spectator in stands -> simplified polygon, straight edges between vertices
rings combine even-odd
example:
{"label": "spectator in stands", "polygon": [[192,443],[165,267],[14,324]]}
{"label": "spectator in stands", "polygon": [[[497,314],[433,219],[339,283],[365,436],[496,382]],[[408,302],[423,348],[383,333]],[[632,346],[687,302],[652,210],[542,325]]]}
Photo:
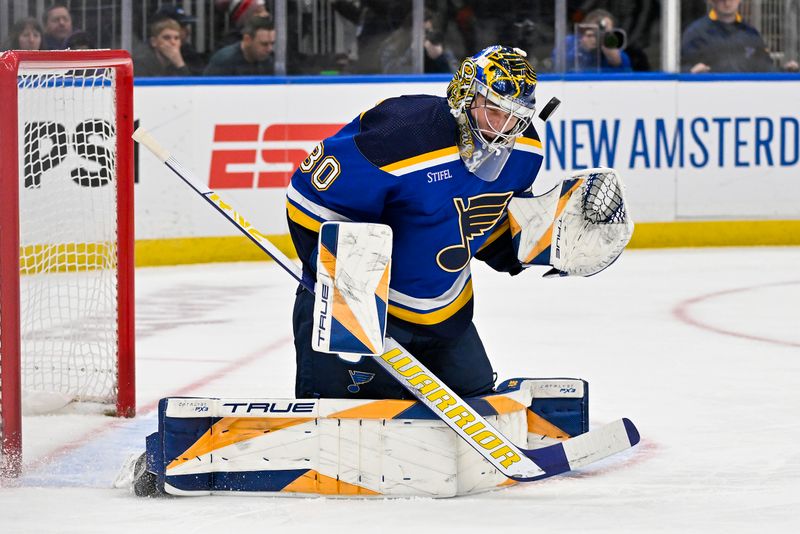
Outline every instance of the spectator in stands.
{"label": "spectator in stands", "polygon": [[258,17],[269,18],[271,15],[266,6],[264,0],[218,0],[217,6],[225,9],[228,17],[230,31],[220,39],[219,47],[222,48],[241,41],[243,37],[243,29],[247,21],[252,17]]}
{"label": "spectator in stands", "polygon": [[43,48],[49,50],[60,50],[65,48],[65,41],[74,32],[71,14],[66,4],[59,2],[55,2],[48,7],[43,14],[44,36],[44,43]]}
{"label": "spectator in stands", "polygon": [[181,55],[180,26],[176,21],[170,18],[160,18],[151,23],[149,27],[149,47],[134,58],[134,71],[136,76],[191,76],[191,72]]}
{"label": "spectator in stands", "polygon": [[79,30],[72,33],[64,42],[65,49],[76,50],[86,50],[96,48],[92,40],[87,33],[81,30]]}
{"label": "spectator in stands", "polygon": [[259,75],[274,75],[274,61],[273,50],[276,37],[276,33],[271,18],[255,16],[248,19],[243,29],[243,37],[241,41],[218,50],[211,58],[203,74],[219,76]]}
{"label": "spectator in stands", "polygon": [[42,46],[42,29],[37,20],[33,18],[26,18],[16,21],[11,29],[7,40],[3,45],[2,50],[40,50]]}
{"label": "spectator in stands", "polygon": [[241,30],[248,19],[253,16],[262,17],[267,17],[271,16],[265,4],[264,0],[231,0],[227,10],[232,24]]}
{"label": "spectator in stands", "polygon": [[348,54],[344,53],[337,53],[334,57],[335,69],[336,73],[342,75],[353,74],[353,63],[351,59]]}
{"label": "spectator in stands", "polygon": [[[379,55],[382,73],[411,73],[413,68],[411,14],[406,19],[403,26],[394,31],[381,45]],[[443,33],[435,28],[435,22],[433,12],[426,9],[424,13],[423,68],[423,73],[453,73],[459,65],[451,51],[445,48]]]}
{"label": "spectator in stands", "polygon": [[354,68],[355,72],[373,74],[381,71],[380,50],[383,42],[396,30],[400,28],[410,8],[410,2],[403,2],[380,0],[334,0],[331,5],[335,11],[357,26],[356,48],[358,60]]}
{"label": "spectator in stands", "polygon": [[[614,14],[616,28],[620,28],[626,30],[626,45],[623,49],[630,59],[632,71],[651,71],[650,59],[645,51],[650,45],[652,39],[659,40],[661,35],[652,35],[660,30],[660,0],[582,0],[581,9],[587,12],[595,8],[604,8]],[[692,4],[703,4],[702,0],[669,0],[672,2],[679,1],[681,5],[681,18],[685,18],[689,12],[693,11]]]}
{"label": "spectator in stands", "polygon": [[155,13],[153,20],[168,18],[176,21],[180,26],[180,36],[181,44],[180,51],[184,61],[194,75],[198,75],[202,74],[207,62],[207,57],[199,53],[192,43],[193,29],[192,25],[196,22],[196,18],[187,14],[183,8],[177,5],[163,5]]}
{"label": "spectator in stands", "polygon": [[[567,36],[564,44],[566,53],[566,71],[571,72],[628,72],[632,71],[630,58],[624,50],[625,42],[624,32],[615,29],[616,23],[614,16],[608,11],[601,9],[597,9],[588,13],[582,22],[576,25],[575,33]],[[553,53],[554,64],[558,48]]]}
{"label": "spectator in stands", "polygon": [[[762,37],[756,29],[744,23],[739,11],[741,0],[709,0],[710,10],[706,16],[693,22],[683,33],[681,49],[682,71],[694,73],[721,72],[768,72],[777,70],[770,56],[766,45]],[[790,61],[783,66],[784,70],[798,71],[798,62]]]}

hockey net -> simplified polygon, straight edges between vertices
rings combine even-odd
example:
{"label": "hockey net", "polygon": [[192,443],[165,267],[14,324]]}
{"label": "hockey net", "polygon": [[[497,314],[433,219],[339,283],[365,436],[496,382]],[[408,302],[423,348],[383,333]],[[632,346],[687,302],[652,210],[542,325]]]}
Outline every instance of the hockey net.
{"label": "hockey net", "polygon": [[116,51],[13,53],[0,54],[0,192],[0,398],[0,430],[3,472],[18,475],[21,464],[21,414],[47,413],[80,403],[95,403],[99,407],[113,405],[114,414],[132,417],[134,410],[133,358],[132,149],[132,67],[127,53]]}

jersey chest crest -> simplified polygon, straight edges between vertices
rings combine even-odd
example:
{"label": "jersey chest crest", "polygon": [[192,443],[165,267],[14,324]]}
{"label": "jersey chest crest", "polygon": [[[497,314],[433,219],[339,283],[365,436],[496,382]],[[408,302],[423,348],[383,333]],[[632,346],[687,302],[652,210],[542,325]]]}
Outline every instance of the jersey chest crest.
{"label": "jersey chest crest", "polygon": [[470,243],[474,238],[483,235],[496,224],[505,212],[508,203],[513,195],[513,191],[503,193],[487,193],[470,197],[465,201],[461,198],[454,198],[453,202],[458,221],[460,237],[460,243],[442,248],[437,255],[437,263],[440,268],[448,272],[459,272],[468,264],[472,255]]}

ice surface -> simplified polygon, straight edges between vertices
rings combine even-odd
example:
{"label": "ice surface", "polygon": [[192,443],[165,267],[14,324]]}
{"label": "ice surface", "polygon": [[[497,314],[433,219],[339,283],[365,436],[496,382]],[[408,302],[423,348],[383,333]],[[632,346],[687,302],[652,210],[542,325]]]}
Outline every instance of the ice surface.
{"label": "ice surface", "polygon": [[592,426],[626,416],[636,422],[644,440],[633,450],[573,474],[483,495],[445,500],[419,499],[372,500],[222,497],[139,499],[109,487],[126,456],[143,448],[144,436],[155,429],[154,407],[159,398],[172,395],[245,396],[292,396],[294,364],[290,322],[295,285],[272,262],[137,269],[138,418],[118,420],[97,415],[31,416],[24,419],[25,476],[0,488],[0,533],[79,532],[231,532],[398,532],[403,531],[474,532],[505,527],[524,532],[748,532],[800,528],[800,276],[800,247],[629,251],[606,272],[588,279],[541,279],[537,270],[509,279],[474,262],[476,322],[501,380],[515,376],[578,376],[590,381]]}

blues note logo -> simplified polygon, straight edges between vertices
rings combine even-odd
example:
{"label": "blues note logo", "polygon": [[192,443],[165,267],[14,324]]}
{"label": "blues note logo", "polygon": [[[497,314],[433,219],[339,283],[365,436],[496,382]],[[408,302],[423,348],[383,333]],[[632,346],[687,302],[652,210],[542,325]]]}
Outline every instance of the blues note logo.
{"label": "blues note logo", "polygon": [[347,386],[347,389],[349,392],[354,394],[360,392],[360,386],[369,382],[374,378],[375,374],[360,371],[348,370],[351,379],[353,384]]}
{"label": "blues note logo", "polygon": [[454,203],[457,211],[461,243],[444,248],[437,254],[437,264],[444,270],[450,272],[457,272],[463,269],[468,263],[471,257],[469,242],[476,237],[480,236],[493,227],[505,212],[506,207],[513,193],[508,191],[507,193],[485,194],[468,198],[466,206],[462,198],[455,198]]}

